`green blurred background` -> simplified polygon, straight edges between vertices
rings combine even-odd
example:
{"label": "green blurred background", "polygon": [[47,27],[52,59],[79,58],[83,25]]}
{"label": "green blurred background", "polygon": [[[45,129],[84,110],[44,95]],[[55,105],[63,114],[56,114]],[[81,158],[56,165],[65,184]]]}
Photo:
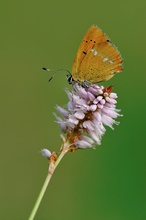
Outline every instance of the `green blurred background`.
{"label": "green blurred background", "polygon": [[146,153],[145,134],[145,113],[146,101],[145,97],[146,63],[146,1],[142,0],[120,0],[103,1],[93,0],[69,1],[65,0],[59,1],[33,1],[3,0],[0,4],[0,90],[0,126],[1,141],[0,166],[0,219],[7,220],[27,220],[47,173],[47,160],[41,156],[40,149],[48,148],[52,151],[59,149],[61,142],[59,137],[60,131],[52,113],[56,104],[63,105],[67,102],[67,97],[64,91],[64,87],[70,87],[66,81],[65,74],[60,73],[48,85],[48,79],[51,74],[40,69],[45,66],[53,69],[64,68],[71,70],[74,58],[83,35],[92,24],[97,24],[112,40],[119,49],[124,59],[124,71],[118,74],[112,79],[102,85],[114,85],[114,91],[118,93],[118,108],[122,109],[123,118],[119,118],[120,126],[116,126],[114,131],[108,129],[102,141],[102,145],[95,150],[85,150],[67,154],[57,169],[54,175],[36,216],[35,220],[61,220],[65,219],[74,220],[146,220],[146,166],[145,157]]}

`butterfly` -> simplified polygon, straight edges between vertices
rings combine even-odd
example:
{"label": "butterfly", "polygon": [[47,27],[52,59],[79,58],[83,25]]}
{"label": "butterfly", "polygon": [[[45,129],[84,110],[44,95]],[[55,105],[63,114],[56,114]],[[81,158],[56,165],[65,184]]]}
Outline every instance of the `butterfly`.
{"label": "butterfly", "polygon": [[[114,45],[109,38],[98,26],[94,25],[92,25],[88,30],[84,36],[82,41],[77,52],[72,68],[72,73],[65,69],[60,69],[56,70],[49,80],[49,81],[54,77],[57,72],[64,70],[68,72],[67,79],[69,83],[69,84],[73,84],[77,83],[85,87],[89,86],[91,84],[96,84],[96,83],[108,80],[113,77],[116,73],[121,72],[123,69],[122,65],[123,61],[119,51],[118,50]],[[51,70],[47,68],[41,68],[48,71],[53,71]]]}
{"label": "butterfly", "polygon": [[68,82],[72,84],[73,83],[79,83],[79,84],[84,86],[108,80],[113,77],[116,73],[121,72],[123,68],[122,66],[123,60],[118,50],[111,41],[108,37],[100,28],[95,25],[92,25],[89,29],[84,36],[82,41],[77,52],[72,68],[72,73],[68,78]]}

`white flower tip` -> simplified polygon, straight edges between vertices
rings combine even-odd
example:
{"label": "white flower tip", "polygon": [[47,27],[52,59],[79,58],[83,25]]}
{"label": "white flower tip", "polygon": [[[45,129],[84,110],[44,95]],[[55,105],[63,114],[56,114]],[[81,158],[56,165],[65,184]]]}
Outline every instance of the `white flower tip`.
{"label": "white flower tip", "polygon": [[49,159],[51,155],[51,152],[47,149],[41,149],[41,153],[45,158]]}
{"label": "white flower tip", "polygon": [[84,115],[83,111],[78,111],[76,112],[75,112],[74,116],[78,119],[83,119],[85,117],[85,113]]}

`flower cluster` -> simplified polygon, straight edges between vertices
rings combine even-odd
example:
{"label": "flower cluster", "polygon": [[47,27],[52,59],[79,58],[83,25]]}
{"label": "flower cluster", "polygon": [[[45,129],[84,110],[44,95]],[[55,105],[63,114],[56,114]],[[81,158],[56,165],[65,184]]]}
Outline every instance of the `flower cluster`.
{"label": "flower cluster", "polygon": [[121,116],[119,113],[120,110],[116,109],[116,102],[117,94],[112,92],[113,87],[112,86],[105,88],[103,86],[99,86],[94,84],[88,87],[83,87],[76,83],[73,86],[73,91],[66,90],[69,100],[68,105],[67,103],[67,108],[63,108],[59,106],[56,107],[57,111],[60,113],[61,117],[55,116],[59,124],[62,131],[66,134],[66,138],[70,144],[70,146],[74,146],[76,148],[92,148],[96,145],[101,145],[101,138],[104,134],[106,130],[104,126],[108,126],[113,129],[113,124],[120,124],[114,120],[119,116]]}

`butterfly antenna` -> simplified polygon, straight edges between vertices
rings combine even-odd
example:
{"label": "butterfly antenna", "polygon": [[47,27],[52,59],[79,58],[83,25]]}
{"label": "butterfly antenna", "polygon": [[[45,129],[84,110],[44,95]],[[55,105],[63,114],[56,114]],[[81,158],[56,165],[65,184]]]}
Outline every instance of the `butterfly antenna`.
{"label": "butterfly antenna", "polygon": [[65,71],[69,73],[70,76],[72,74],[66,69],[62,69],[54,70],[43,67],[42,69],[50,72],[54,72],[52,76],[50,77],[48,81],[50,82],[54,77],[57,72],[61,71]]}

